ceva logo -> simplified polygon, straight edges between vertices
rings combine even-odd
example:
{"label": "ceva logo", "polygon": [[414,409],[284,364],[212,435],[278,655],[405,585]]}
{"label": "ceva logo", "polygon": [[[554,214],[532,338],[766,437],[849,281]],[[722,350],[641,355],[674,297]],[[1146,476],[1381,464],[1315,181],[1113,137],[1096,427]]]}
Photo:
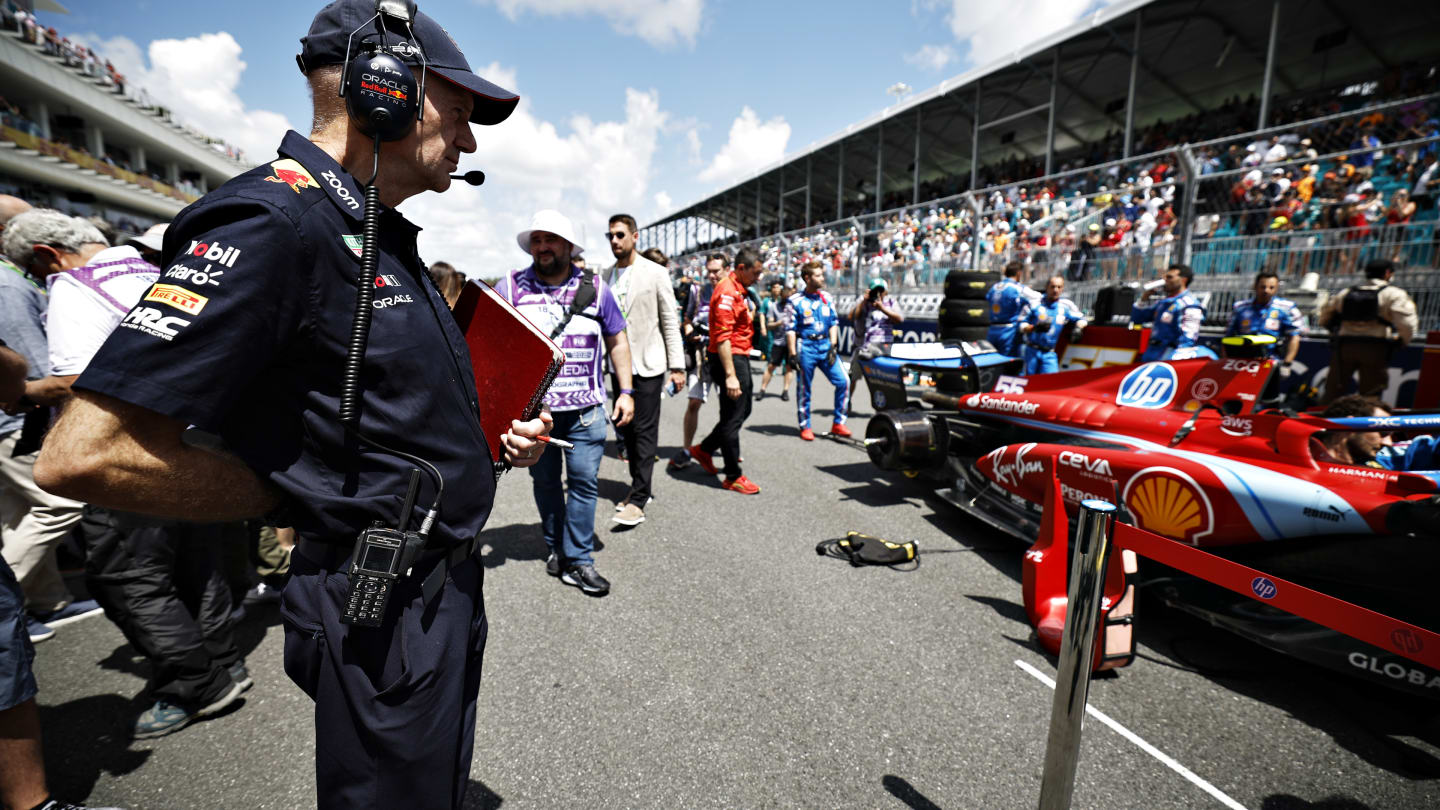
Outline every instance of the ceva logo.
{"label": "ceva logo", "polygon": [[1127,374],[1123,379],[1116,398],[1116,405],[1154,409],[1162,409],[1168,407],[1173,400],[1178,387],[1177,372],[1166,362],[1151,362],[1138,367]]}

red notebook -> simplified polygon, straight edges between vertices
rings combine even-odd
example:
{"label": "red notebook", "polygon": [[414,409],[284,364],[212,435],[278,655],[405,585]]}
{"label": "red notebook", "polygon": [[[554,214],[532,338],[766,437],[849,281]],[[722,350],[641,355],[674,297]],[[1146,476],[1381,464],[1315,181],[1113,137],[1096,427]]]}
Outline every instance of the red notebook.
{"label": "red notebook", "polygon": [[466,283],[452,312],[467,340],[480,406],[482,431],[490,447],[493,461],[500,465],[503,449],[500,439],[510,428],[512,419],[530,420],[540,412],[543,398],[564,362],[564,353],[550,338],[484,282],[473,280]]}

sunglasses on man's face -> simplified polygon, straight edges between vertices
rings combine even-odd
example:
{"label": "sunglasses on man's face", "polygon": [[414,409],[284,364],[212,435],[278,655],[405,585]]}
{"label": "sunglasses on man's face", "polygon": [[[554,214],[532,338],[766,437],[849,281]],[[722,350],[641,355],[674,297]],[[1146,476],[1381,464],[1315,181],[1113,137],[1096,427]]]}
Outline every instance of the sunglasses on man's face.
{"label": "sunglasses on man's face", "polygon": [[624,232],[608,232],[606,235],[608,239],[613,240],[617,240],[627,238],[628,234]]}

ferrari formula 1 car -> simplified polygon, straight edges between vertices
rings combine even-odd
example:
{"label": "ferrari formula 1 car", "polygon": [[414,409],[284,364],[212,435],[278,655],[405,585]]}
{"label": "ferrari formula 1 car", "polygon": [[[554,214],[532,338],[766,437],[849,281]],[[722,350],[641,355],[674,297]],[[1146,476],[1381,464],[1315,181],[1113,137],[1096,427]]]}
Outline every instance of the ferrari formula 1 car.
{"label": "ferrari formula 1 car", "polygon": [[[1316,451],[1321,430],[1432,430],[1440,426],[1440,414],[1332,420],[1264,406],[1274,362],[1260,359],[1185,360],[1067,371],[1027,378],[1014,376],[1011,361],[984,345],[932,346],[865,361],[864,372],[878,412],[867,429],[867,450],[877,466],[932,478],[943,497],[966,513],[1027,543],[1039,536],[1047,490],[1058,494],[1073,518],[1080,500],[1098,498],[1118,504],[1121,521],[1423,627],[1440,628],[1440,610],[1426,596],[1440,560],[1440,519],[1435,472],[1389,470],[1335,463]],[[1167,602],[1273,649],[1431,698],[1440,698],[1440,675],[1392,652],[1362,643],[1185,574],[1145,569]],[[940,379],[934,390],[903,385],[908,379]],[[1122,646],[1105,665],[1122,667],[1129,659]],[[1117,598],[1116,610],[1127,610],[1134,600]],[[1125,616],[1110,616],[1112,624],[1129,624]]]}

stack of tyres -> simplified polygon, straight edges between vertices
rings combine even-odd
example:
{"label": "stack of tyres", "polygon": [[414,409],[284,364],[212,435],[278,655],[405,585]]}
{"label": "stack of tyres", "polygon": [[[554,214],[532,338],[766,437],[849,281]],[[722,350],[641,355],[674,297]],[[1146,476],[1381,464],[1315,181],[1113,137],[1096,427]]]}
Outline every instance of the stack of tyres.
{"label": "stack of tyres", "polygon": [[959,340],[970,341],[986,339],[990,320],[986,295],[999,277],[999,273],[964,270],[953,270],[948,273],[944,283],[944,298],[939,309],[938,326],[941,340]]}
{"label": "stack of tyres", "polygon": [[[953,270],[947,274],[944,284],[944,298],[938,312],[938,328],[941,341],[978,341],[986,338],[990,321],[988,304],[986,294],[998,279],[998,273],[966,270]],[[966,369],[937,373],[936,385],[938,392],[954,394],[966,393],[978,390],[972,373]]]}

